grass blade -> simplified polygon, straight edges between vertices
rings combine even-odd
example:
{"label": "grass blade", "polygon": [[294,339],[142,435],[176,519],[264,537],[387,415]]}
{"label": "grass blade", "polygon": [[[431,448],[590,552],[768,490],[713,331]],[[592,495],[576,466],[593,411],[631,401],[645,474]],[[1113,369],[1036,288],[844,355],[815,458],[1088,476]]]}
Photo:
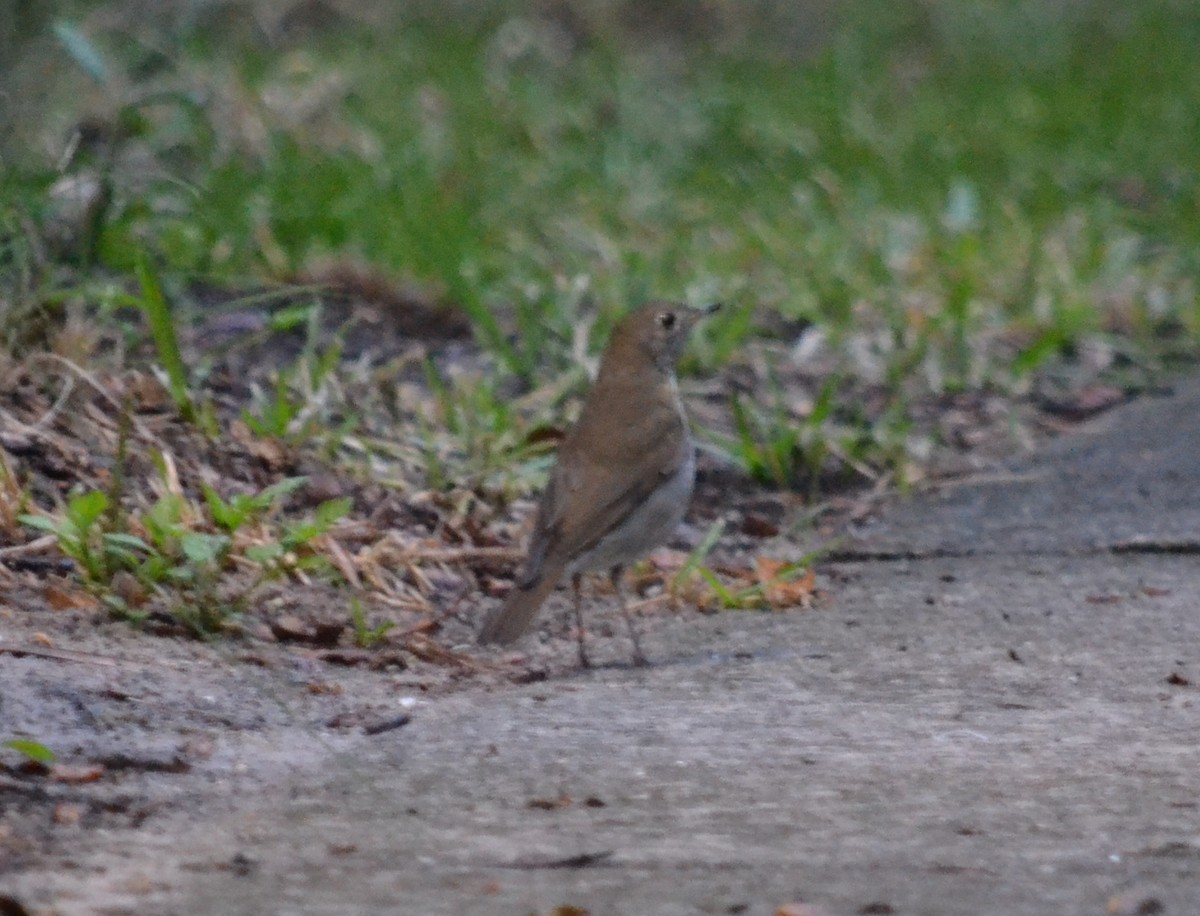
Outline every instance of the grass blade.
{"label": "grass blade", "polygon": [[139,303],[146,315],[159,359],[167,375],[169,391],[182,416],[189,422],[195,422],[197,418],[196,408],[189,391],[187,370],[181,355],[173,315],[163,294],[157,277],[143,253],[137,259],[136,270],[142,293]]}

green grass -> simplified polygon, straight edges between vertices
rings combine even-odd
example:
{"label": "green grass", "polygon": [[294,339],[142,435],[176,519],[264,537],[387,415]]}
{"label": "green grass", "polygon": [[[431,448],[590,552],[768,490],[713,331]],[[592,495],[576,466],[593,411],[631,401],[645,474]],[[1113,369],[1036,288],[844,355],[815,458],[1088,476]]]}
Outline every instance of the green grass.
{"label": "green grass", "polygon": [[[203,487],[203,505],[190,503],[182,494],[165,491],[144,511],[126,517],[118,498],[97,490],[74,493],[57,514],[22,514],[18,521],[27,527],[53,535],[63,555],[73,560],[80,580],[106,603],[115,616],[139,623],[147,615],[120,593],[121,576],[135,584],[140,606],[154,596],[169,606],[169,613],[185,629],[199,638],[219,634],[234,624],[256,591],[265,583],[297,572],[328,573],[333,569],[328,558],[314,549],[314,543],[351,509],[348,499],[322,502],[309,518],[276,520],[282,501],[304,483],[304,478],[286,478],[256,494],[233,494],[227,501],[209,486]],[[233,575],[237,559],[255,573],[238,581]],[[165,466],[162,487],[168,486]]]}
{"label": "green grass", "polygon": [[[904,2],[839,4],[839,19],[815,51],[793,54],[782,36],[797,34],[788,5],[764,5],[764,26],[711,42],[640,39],[601,25],[576,35],[519,4],[494,4],[451,20],[419,7],[269,48],[247,39],[245,29],[193,19],[159,35],[152,66],[145,45],[80,25],[54,51],[82,82],[97,83],[122,131],[104,163],[116,186],[93,248],[101,267],[128,275],[147,249],[160,266],[163,289],[180,292],[189,278],[289,277],[323,256],[356,256],[425,286],[438,298],[467,310],[482,346],[517,385],[536,386],[574,371],[573,330],[584,317],[598,316],[595,340],[629,304],[657,295],[702,302],[721,299],[733,305],[708,325],[688,369],[711,370],[765,352],[767,363],[794,377],[774,317],[813,324],[825,336],[816,365],[844,383],[797,407],[765,377],[741,406],[731,451],[754,475],[787,486],[808,486],[828,453],[881,470],[903,469],[911,406],[918,398],[983,389],[1021,396],[1037,375],[1099,343],[1139,379],[1180,353],[1194,356],[1200,343],[1200,9],[1191,3],[1156,0],[1122,9],[1099,3]],[[434,387],[439,413],[466,464],[447,463],[445,447],[429,445],[437,477],[446,484],[462,468],[486,471],[498,462],[478,423],[458,423],[445,390]],[[9,262],[21,253],[14,215],[40,204],[0,201]],[[493,396],[458,390],[489,422],[520,424]],[[523,441],[504,429],[486,429],[490,444],[514,453]],[[123,156],[137,153],[153,164],[135,180],[122,171]],[[26,168],[26,187],[49,185],[46,170]],[[859,407],[864,389],[884,392],[870,412]]]}

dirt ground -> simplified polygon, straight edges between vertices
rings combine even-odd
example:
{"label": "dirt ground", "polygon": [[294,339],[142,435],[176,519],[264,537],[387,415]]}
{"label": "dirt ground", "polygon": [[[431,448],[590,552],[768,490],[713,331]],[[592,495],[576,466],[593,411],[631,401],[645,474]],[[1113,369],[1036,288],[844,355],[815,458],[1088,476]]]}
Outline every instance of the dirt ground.
{"label": "dirt ground", "polygon": [[48,770],[6,752],[0,776],[0,911],[7,913],[431,913],[1068,914],[1200,913],[1200,770],[1196,757],[1200,663],[1200,426],[1200,384],[1183,382],[1170,394],[1117,409],[1027,461],[927,492],[860,527],[818,571],[819,598],[810,609],[779,613],[651,609],[642,620],[651,666],[632,669],[612,605],[602,594],[589,610],[600,668],[578,672],[561,608],[520,653],[481,653],[468,645],[475,607],[448,621],[437,642],[454,656],[359,652],[260,640],[208,643],[144,635],[83,609],[47,607],[42,593],[9,592],[0,611],[0,717],[6,732],[34,737],[60,753]]}

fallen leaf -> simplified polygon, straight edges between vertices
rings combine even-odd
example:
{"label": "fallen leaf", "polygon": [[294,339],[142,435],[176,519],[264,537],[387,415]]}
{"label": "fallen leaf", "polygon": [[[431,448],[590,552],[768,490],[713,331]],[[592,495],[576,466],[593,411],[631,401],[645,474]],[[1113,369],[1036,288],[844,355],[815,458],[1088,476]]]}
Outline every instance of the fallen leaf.
{"label": "fallen leaf", "polygon": [[284,444],[273,438],[256,436],[242,420],[234,420],[230,425],[230,432],[233,438],[245,447],[248,453],[259,460],[267,467],[273,470],[282,469],[288,462],[288,452]]}
{"label": "fallen leaf", "polygon": [[690,556],[687,552],[670,548],[662,547],[653,551],[648,558],[650,567],[663,573],[672,574],[677,573],[685,564]]}
{"label": "fallen leaf", "polygon": [[759,556],[755,561],[755,571],[758,582],[762,585],[763,596],[768,605],[776,610],[798,606],[806,607],[811,604],[815,590],[815,571],[810,568],[801,575],[790,578],[786,575],[795,569],[794,565],[787,562]]}
{"label": "fallen leaf", "polygon": [[530,799],[527,803],[528,808],[541,810],[553,810],[570,806],[573,800],[563,792],[555,799],[550,799],[538,798]]}
{"label": "fallen leaf", "polygon": [[407,664],[402,654],[397,651],[382,651],[348,648],[335,648],[319,652],[317,657],[328,664],[346,666],[364,666],[376,671],[386,667],[404,669]]}
{"label": "fallen leaf", "polygon": [[201,761],[211,759],[216,749],[216,745],[211,738],[204,736],[196,736],[184,742],[180,749],[181,754],[190,760]]}
{"label": "fallen leaf", "polygon": [[129,395],[136,410],[147,413],[164,411],[171,409],[171,397],[164,385],[151,373],[131,372],[126,374],[124,381],[126,391]]}
{"label": "fallen leaf", "polygon": [[237,659],[240,661],[247,664],[269,669],[274,667],[274,662],[269,658],[261,653],[251,652],[246,652],[238,654]]}
{"label": "fallen leaf", "polygon": [[84,591],[62,587],[55,584],[47,584],[43,590],[43,598],[50,607],[56,610],[78,609],[97,610],[100,606],[96,598]]}
{"label": "fallen leaf", "polygon": [[126,893],[141,896],[149,895],[154,892],[155,888],[154,882],[147,875],[137,875],[123,882],[119,887]]}
{"label": "fallen leaf", "polygon": [[1092,384],[1062,399],[1044,398],[1041,404],[1042,409],[1052,415],[1071,421],[1082,421],[1119,404],[1127,399],[1126,393],[1120,389],[1101,384]]}
{"label": "fallen leaf", "polygon": [[59,804],[54,808],[53,815],[54,823],[64,826],[73,826],[79,823],[82,818],[84,812],[81,806],[74,804],[64,802]]}
{"label": "fallen leaf", "polygon": [[280,641],[305,642],[320,646],[334,646],[347,625],[345,620],[324,620],[313,622],[303,620],[295,615],[287,614],[273,620],[270,624],[272,634]]}
{"label": "fallen leaf", "polygon": [[308,638],[310,634],[309,626],[298,617],[291,615],[284,615],[270,622],[270,628],[273,636],[282,641],[302,641]]}
{"label": "fallen leaf", "polygon": [[105,773],[105,769],[102,765],[94,764],[85,764],[77,765],[56,763],[50,766],[48,775],[51,780],[67,784],[81,784],[95,782],[101,779]]}
{"label": "fallen leaf", "polygon": [[1076,413],[1088,416],[1110,408],[1126,400],[1126,393],[1120,389],[1101,384],[1095,384],[1082,389],[1076,396],[1074,406]]}
{"label": "fallen leaf", "polygon": [[795,902],[783,904],[778,907],[775,912],[775,916],[828,916],[828,911],[820,907],[811,904]]}
{"label": "fallen leaf", "polygon": [[558,445],[565,437],[565,433],[562,428],[545,425],[541,425],[531,430],[526,437],[526,444],[531,445],[543,444],[552,445]]}
{"label": "fallen leaf", "polygon": [[1105,911],[1112,916],[1147,916],[1166,912],[1165,908],[1161,901],[1152,896],[1143,896],[1139,894],[1123,894],[1108,898]]}
{"label": "fallen leaf", "polygon": [[359,711],[344,711],[338,713],[326,720],[325,726],[329,728],[344,729],[357,727],[361,724],[363,717],[363,713]]}
{"label": "fallen leaf", "polygon": [[143,585],[132,574],[125,570],[120,570],[113,576],[111,588],[113,593],[130,607],[136,608],[144,605],[149,600],[149,594]]}
{"label": "fallen leaf", "polygon": [[40,761],[32,759],[24,759],[16,766],[15,770],[23,775],[34,776],[45,776],[49,771],[49,767]]}
{"label": "fallen leaf", "polygon": [[317,657],[328,664],[344,666],[369,665],[375,654],[370,650],[354,648],[336,648],[320,651]]}
{"label": "fallen leaf", "polygon": [[779,534],[780,529],[778,525],[764,516],[748,512],[743,517],[740,529],[743,534],[760,539],[770,538]]}

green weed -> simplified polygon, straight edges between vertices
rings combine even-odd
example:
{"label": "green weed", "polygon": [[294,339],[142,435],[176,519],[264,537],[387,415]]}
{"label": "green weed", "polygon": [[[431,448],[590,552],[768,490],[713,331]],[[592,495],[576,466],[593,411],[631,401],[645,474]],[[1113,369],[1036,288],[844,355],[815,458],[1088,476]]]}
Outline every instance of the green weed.
{"label": "green weed", "polygon": [[[211,488],[204,487],[204,503],[193,503],[177,493],[163,492],[146,511],[119,515],[127,530],[109,530],[105,524],[111,503],[108,495],[98,490],[77,494],[69,500],[61,516],[22,515],[20,521],[27,526],[54,534],[63,553],[76,562],[80,577],[118,616],[136,621],[146,616],[120,595],[118,575],[132,576],[148,593],[158,597],[181,624],[198,637],[218,634],[240,616],[262,583],[293,573],[329,573],[333,565],[314,548],[314,543],[351,509],[348,499],[325,501],[306,518],[276,518],[283,499],[305,482],[303,478],[290,478],[254,494],[240,494],[224,499]],[[250,566],[250,575],[238,575],[239,567]]]}
{"label": "green weed", "polygon": [[85,581],[91,584],[108,585],[117,571],[135,564],[139,553],[145,552],[148,548],[144,541],[130,533],[105,530],[102,522],[110,506],[109,496],[101,491],[90,491],[72,496],[68,501],[61,517],[25,514],[19,516],[22,524],[54,535],[62,552],[76,563]]}
{"label": "green weed", "polygon": [[355,597],[350,600],[351,618],[354,634],[354,644],[360,648],[369,649],[373,648],[379,644],[385,639],[387,634],[396,624],[392,621],[383,621],[372,628],[368,623],[360,600]]}
{"label": "green weed", "polygon": [[531,433],[517,404],[503,395],[493,380],[476,376],[445,376],[430,359],[425,362],[425,382],[432,395],[431,408],[422,411],[417,417],[419,442],[428,486],[437,490],[451,485],[507,491],[514,480],[523,483],[525,489],[546,467],[550,442]]}
{"label": "green weed", "polygon": [[670,586],[671,592],[678,592],[688,581],[694,573],[698,572],[704,562],[715,547],[724,531],[725,525],[724,520],[718,520],[712,524],[699,543],[690,553],[678,572],[672,579]]}
{"label": "green weed", "polygon": [[164,296],[157,276],[144,255],[138,258],[136,270],[142,293],[140,303],[147,319],[160,362],[167,376],[167,386],[178,410],[185,420],[194,424],[200,416],[191,396],[189,375],[180,351],[174,317]]}

